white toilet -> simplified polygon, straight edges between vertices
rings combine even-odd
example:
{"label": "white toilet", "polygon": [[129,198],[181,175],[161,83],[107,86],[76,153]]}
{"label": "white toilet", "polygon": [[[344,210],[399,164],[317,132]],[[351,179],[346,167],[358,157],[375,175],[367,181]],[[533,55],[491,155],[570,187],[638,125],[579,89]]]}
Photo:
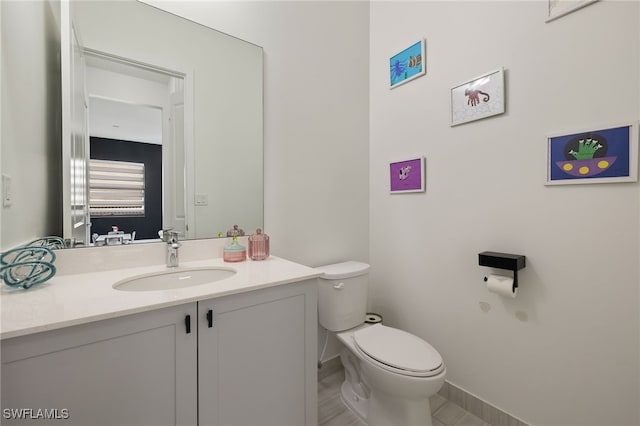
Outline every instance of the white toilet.
{"label": "white toilet", "polygon": [[446,369],[441,356],[430,344],[418,337],[404,331],[383,325],[365,323],[369,264],[349,261],[315,268],[322,273],[319,280],[318,303],[319,322],[325,328],[335,333],[344,346],[341,352],[341,360],[345,370],[345,380],[341,387],[342,398],[345,404],[369,426],[432,425],[429,398],[441,388],[445,379]]}

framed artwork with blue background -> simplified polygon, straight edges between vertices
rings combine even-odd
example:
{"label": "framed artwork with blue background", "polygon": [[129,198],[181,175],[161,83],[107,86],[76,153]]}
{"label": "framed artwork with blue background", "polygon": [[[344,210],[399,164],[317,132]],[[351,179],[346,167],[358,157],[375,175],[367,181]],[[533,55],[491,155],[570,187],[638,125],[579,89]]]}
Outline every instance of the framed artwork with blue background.
{"label": "framed artwork with blue background", "polygon": [[423,75],[426,73],[426,57],[425,40],[421,39],[400,52],[392,56],[389,61],[390,69],[390,88],[392,89]]}
{"label": "framed artwork with blue background", "polygon": [[550,135],[547,140],[547,185],[602,183],[631,182],[637,181],[638,143],[637,123],[628,123],[611,127],[593,129],[571,133]]}

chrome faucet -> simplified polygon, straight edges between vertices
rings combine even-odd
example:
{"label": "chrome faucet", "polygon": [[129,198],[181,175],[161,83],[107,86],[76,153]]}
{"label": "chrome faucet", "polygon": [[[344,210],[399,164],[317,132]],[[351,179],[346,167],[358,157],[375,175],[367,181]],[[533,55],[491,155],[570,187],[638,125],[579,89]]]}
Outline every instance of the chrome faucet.
{"label": "chrome faucet", "polygon": [[179,264],[178,249],[182,246],[178,241],[178,233],[169,229],[163,229],[160,233],[162,240],[167,243],[167,252],[166,267],[177,267]]}

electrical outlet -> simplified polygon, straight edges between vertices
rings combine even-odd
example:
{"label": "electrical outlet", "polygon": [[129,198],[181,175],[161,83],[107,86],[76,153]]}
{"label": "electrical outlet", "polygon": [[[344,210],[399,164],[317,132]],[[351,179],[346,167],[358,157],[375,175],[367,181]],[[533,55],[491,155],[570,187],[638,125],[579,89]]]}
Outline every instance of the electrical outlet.
{"label": "electrical outlet", "polygon": [[3,207],[7,207],[11,206],[12,202],[12,180],[10,176],[2,174],[2,200]]}

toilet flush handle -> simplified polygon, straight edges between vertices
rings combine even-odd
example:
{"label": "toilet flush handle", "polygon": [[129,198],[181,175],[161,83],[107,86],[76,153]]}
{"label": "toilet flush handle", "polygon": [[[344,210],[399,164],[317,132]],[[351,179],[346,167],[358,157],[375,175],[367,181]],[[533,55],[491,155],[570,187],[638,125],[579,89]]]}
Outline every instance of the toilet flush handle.
{"label": "toilet flush handle", "polygon": [[341,283],[334,284],[333,287],[334,289],[338,290],[342,290],[342,289],[344,286],[344,282],[339,282]]}

